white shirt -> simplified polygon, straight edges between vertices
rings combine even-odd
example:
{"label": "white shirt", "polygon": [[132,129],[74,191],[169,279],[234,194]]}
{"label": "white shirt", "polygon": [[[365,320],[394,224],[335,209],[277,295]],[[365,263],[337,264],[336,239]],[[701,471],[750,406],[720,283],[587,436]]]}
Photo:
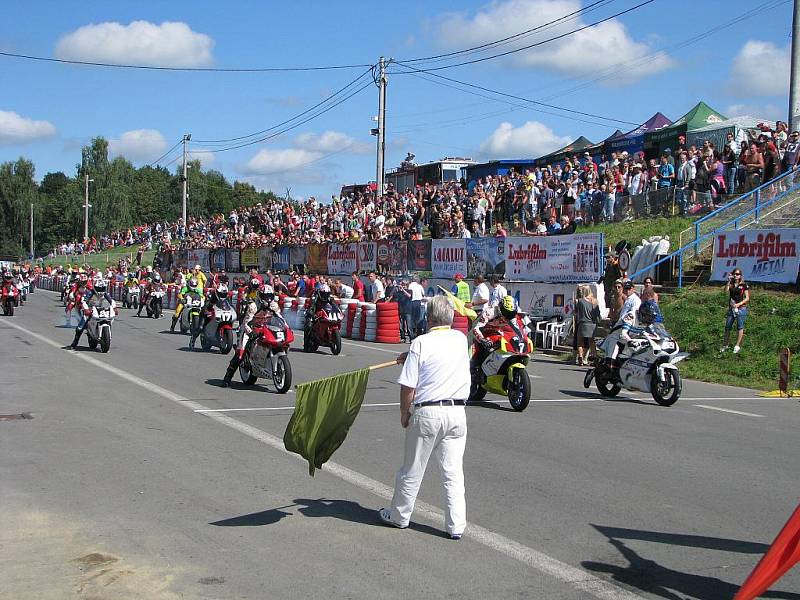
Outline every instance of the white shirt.
{"label": "white shirt", "polygon": [[620,312],[620,316],[617,322],[619,326],[627,319],[632,323],[636,323],[636,316],[641,305],[641,300],[638,294],[634,293],[627,297]]}
{"label": "white shirt", "polygon": [[372,303],[380,299],[384,298],[385,294],[385,289],[383,283],[377,277],[374,282],[371,283],[372,299]]}
{"label": "white shirt", "polygon": [[352,287],[345,284],[341,284],[340,289],[340,293],[342,298],[348,299],[352,299],[354,293],[354,289]]}
{"label": "white shirt", "polygon": [[421,301],[424,296],[424,288],[417,282],[411,282],[408,286],[408,290],[411,295],[411,301]]}
{"label": "white shirt", "polygon": [[495,288],[490,288],[490,292],[488,304],[484,307],[488,308],[497,306],[508,293],[505,287],[500,284]]}
{"label": "white shirt", "polygon": [[490,298],[490,288],[486,282],[483,282],[475,288],[472,298],[472,304],[475,305],[480,302],[482,304],[472,307],[480,310],[484,309],[485,302],[488,302]]}
{"label": "white shirt", "polygon": [[470,385],[470,372],[467,336],[456,330],[438,327],[425,334],[416,338],[412,343],[397,384],[416,389],[414,404],[439,400],[465,400],[469,397]]}

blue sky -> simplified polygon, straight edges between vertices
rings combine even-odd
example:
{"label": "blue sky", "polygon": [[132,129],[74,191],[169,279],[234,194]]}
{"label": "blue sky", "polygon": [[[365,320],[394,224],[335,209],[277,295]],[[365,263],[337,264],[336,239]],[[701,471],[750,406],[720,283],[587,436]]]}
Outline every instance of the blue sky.
{"label": "blue sky", "polygon": [[[395,3],[149,2],[12,2],[4,3],[4,18],[0,22],[0,51],[105,62],[185,66],[266,67],[375,63],[380,55],[403,60],[462,49],[511,35],[588,6],[589,0],[512,0],[453,4],[439,1]],[[572,109],[639,124],[658,110],[675,120],[701,99],[724,114],[786,119],[792,3],[715,0],[700,4],[686,0],[657,0],[633,12],[570,37],[502,58],[437,72],[443,76]],[[98,134],[112,140],[112,150],[141,165],[156,159],[189,131],[195,140],[231,138],[265,129],[300,113],[360,75],[365,69],[286,73],[198,73],[141,71],[51,64],[0,57],[0,162],[24,156],[35,160],[38,177],[59,169],[73,175],[83,144]],[[543,113],[512,99],[516,106],[466,93],[416,76],[390,75],[387,104],[387,169],[396,165],[411,150],[421,163],[447,156],[470,156],[477,159],[536,157],[582,135],[599,142],[623,124]],[[225,144],[191,144],[205,167],[282,194],[291,186],[293,196],[327,198],[343,184],[374,180],[375,164],[371,117],[377,113],[377,91],[371,86],[331,111],[267,142],[212,155],[205,151]],[[533,43],[613,14],[637,4],[636,0],[608,0],[559,28],[534,33],[512,47]],[[764,4],[757,15],[686,46],[682,42]]]}

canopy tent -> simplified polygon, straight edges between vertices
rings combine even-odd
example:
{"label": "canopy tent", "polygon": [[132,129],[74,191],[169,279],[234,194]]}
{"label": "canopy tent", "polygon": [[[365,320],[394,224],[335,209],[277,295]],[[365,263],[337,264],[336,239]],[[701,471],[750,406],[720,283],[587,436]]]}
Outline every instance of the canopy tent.
{"label": "canopy tent", "polygon": [[645,134],[644,149],[648,158],[656,158],[668,148],[674,151],[679,147],[679,136],[685,136],[687,132],[696,130],[706,126],[719,123],[727,119],[726,117],[703,102],[699,102],[694,107],[670,126]]}
{"label": "canopy tent", "polygon": [[757,138],[762,132],[757,125],[764,123],[774,130],[775,122],[764,119],[759,119],[749,116],[739,116],[706,126],[688,133],[686,142],[688,146],[694,145],[700,148],[704,140],[713,143],[715,148],[720,149],[727,143],[727,137],[729,133],[733,135],[738,149],[742,141],[750,141]]}
{"label": "canopy tent", "polygon": [[583,151],[589,153],[594,162],[600,162],[600,158],[604,153],[604,148],[606,143],[623,135],[624,135],[621,130],[617,129],[616,131],[602,141],[587,148]]}
{"label": "canopy tent", "polygon": [[672,121],[661,113],[657,112],[646,121],[634,129],[615,138],[611,138],[604,143],[604,152],[608,157],[613,152],[619,153],[626,152],[633,154],[644,150],[645,134],[662,129],[671,125]]}
{"label": "canopy tent", "polygon": [[568,157],[575,154],[582,153],[595,144],[583,136],[579,136],[576,140],[564,147],[549,154],[535,160],[535,165],[539,167],[564,161]]}

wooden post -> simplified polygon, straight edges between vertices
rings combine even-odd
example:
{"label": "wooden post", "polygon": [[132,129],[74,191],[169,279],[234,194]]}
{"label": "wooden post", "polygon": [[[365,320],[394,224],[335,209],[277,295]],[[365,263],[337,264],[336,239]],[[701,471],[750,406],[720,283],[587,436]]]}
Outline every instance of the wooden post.
{"label": "wooden post", "polygon": [[787,394],[788,390],[788,386],[791,370],[790,366],[791,356],[791,352],[789,348],[784,348],[779,351],[779,380],[778,385],[779,391],[783,394]]}

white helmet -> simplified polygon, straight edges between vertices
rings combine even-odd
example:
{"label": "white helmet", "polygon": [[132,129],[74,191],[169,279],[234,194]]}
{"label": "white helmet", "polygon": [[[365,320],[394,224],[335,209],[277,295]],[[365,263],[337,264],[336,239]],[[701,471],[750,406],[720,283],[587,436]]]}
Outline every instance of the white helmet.
{"label": "white helmet", "polygon": [[220,283],[217,287],[216,289],[217,295],[221,296],[226,295],[227,295],[229,290],[227,285],[223,283]]}

